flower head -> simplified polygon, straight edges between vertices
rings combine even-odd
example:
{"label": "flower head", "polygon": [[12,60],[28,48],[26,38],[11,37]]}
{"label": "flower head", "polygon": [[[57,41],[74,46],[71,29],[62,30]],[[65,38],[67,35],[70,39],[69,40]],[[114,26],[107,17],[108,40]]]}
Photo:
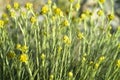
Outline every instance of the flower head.
{"label": "flower head", "polygon": [[48,6],[46,5],[44,5],[41,10],[41,14],[47,14],[49,9],[48,10]]}
{"label": "flower head", "polygon": [[16,55],[14,51],[10,51],[7,55],[8,58],[12,58],[11,59],[15,57]]}
{"label": "flower head", "polygon": [[100,3],[104,3],[106,1],[104,0],[99,0]]}
{"label": "flower head", "polygon": [[50,78],[50,80],[53,80],[54,77],[51,73]]}
{"label": "flower head", "polygon": [[9,10],[11,9],[11,5],[9,4],[7,4],[6,9]]}
{"label": "flower head", "polygon": [[3,28],[4,24],[4,21],[2,20],[0,20],[0,28]]}
{"label": "flower head", "polygon": [[69,20],[64,20],[62,23],[63,26],[69,26],[70,25],[68,21]]}
{"label": "flower head", "polygon": [[71,41],[68,36],[64,35],[66,36],[63,36],[63,42],[67,44],[70,44],[71,42]]}
{"label": "flower head", "polygon": [[114,14],[108,14],[107,18],[108,18],[109,21],[113,20],[115,18]]}
{"label": "flower head", "polygon": [[117,59],[116,65],[118,65],[116,66],[120,68],[120,59],[118,61]]}
{"label": "flower head", "polygon": [[98,10],[97,13],[98,16],[102,16],[104,13],[102,10]]}
{"label": "flower head", "polygon": [[71,78],[73,77],[73,73],[71,72],[72,71],[68,72],[68,77]]}
{"label": "flower head", "polygon": [[40,57],[41,57],[42,60],[45,60],[46,56],[43,52]]}
{"label": "flower head", "polygon": [[25,4],[25,8],[29,10],[32,9],[33,5],[33,4],[28,2],[28,3]]}
{"label": "flower head", "polygon": [[63,13],[61,9],[59,8],[54,8],[54,14],[60,16],[64,17],[63,16]]}
{"label": "flower head", "polygon": [[19,3],[15,2],[14,2],[13,6],[15,10],[16,8],[16,11],[19,7]]}
{"label": "flower head", "polygon": [[30,19],[31,23],[33,24],[37,21],[36,17],[32,16]]}
{"label": "flower head", "polygon": [[79,39],[83,39],[83,33],[79,32],[78,31],[77,38]]}
{"label": "flower head", "polygon": [[24,54],[21,54],[19,59],[21,62],[25,62],[25,64],[28,60],[28,55],[23,53]]}

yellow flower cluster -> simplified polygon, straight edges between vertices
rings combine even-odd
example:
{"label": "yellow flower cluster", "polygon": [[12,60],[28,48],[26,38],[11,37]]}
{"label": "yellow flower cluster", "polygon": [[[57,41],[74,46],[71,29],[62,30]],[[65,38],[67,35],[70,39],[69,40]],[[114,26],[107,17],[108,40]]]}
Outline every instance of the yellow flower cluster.
{"label": "yellow flower cluster", "polygon": [[11,5],[9,4],[7,4],[6,9],[9,10],[11,9]]}
{"label": "yellow flower cluster", "polygon": [[41,57],[42,60],[45,60],[46,56],[43,52],[40,57]]}
{"label": "yellow flower cluster", "polygon": [[16,13],[13,11],[11,11],[10,14],[11,17],[14,18],[16,17]]}
{"label": "yellow flower cluster", "polygon": [[3,28],[4,24],[4,21],[2,20],[0,20],[0,28]]}
{"label": "yellow flower cluster", "polygon": [[25,64],[28,60],[28,55],[23,53],[23,54],[20,55],[19,59],[21,62],[25,62]]}
{"label": "yellow flower cluster", "polygon": [[71,41],[68,36],[65,35],[63,38],[63,42],[67,44],[71,44]]}
{"label": "yellow flower cluster", "polygon": [[7,57],[11,59],[15,57],[16,55],[14,51],[10,51],[7,55]]}
{"label": "yellow flower cluster", "polygon": [[13,6],[15,10],[16,8],[16,10],[20,7],[19,3],[15,2],[14,2]]}
{"label": "yellow flower cluster", "polygon": [[80,3],[76,3],[75,5],[75,9],[78,11],[80,8]]}
{"label": "yellow flower cluster", "polygon": [[44,5],[41,10],[41,14],[47,14],[49,10],[47,5]]}
{"label": "yellow flower cluster", "polygon": [[117,67],[119,67],[120,69],[120,59],[116,61],[118,62],[116,63]]}
{"label": "yellow flower cluster", "polygon": [[32,16],[30,19],[30,20],[32,24],[36,23],[37,20],[36,17]]}
{"label": "yellow flower cluster", "polygon": [[74,1],[75,0],[70,0],[68,1],[72,3]]}
{"label": "yellow flower cluster", "polygon": [[104,0],[99,0],[100,3],[104,3],[106,1]]}
{"label": "yellow flower cluster", "polygon": [[108,16],[107,17],[109,21],[113,20],[115,16],[113,15],[115,14],[108,14]]}
{"label": "yellow flower cluster", "polygon": [[53,80],[54,77],[51,73],[50,78],[50,80]]}
{"label": "yellow flower cluster", "polygon": [[25,4],[25,8],[29,10],[32,9],[33,5],[33,4],[28,2],[28,3]]}
{"label": "yellow flower cluster", "polygon": [[103,57],[102,55],[99,59],[100,63],[101,62],[106,59],[105,58],[104,55]]}
{"label": "yellow flower cluster", "polygon": [[82,38],[83,40],[83,33],[79,32],[78,31],[77,38],[81,40]]}
{"label": "yellow flower cluster", "polygon": [[68,77],[71,78],[73,77],[73,73],[71,72],[72,71],[68,72]]}
{"label": "yellow flower cluster", "polygon": [[69,26],[70,25],[68,21],[69,20],[64,20],[62,24],[64,26]]}
{"label": "yellow flower cluster", "polygon": [[17,44],[16,49],[20,50],[21,51],[23,52],[21,53],[26,53],[28,51],[28,47],[25,45],[21,46],[21,44]]}
{"label": "yellow flower cluster", "polygon": [[61,9],[59,8],[55,8],[54,10],[54,14],[59,16],[63,17],[63,13]]}
{"label": "yellow flower cluster", "polygon": [[104,14],[103,10],[98,10],[97,13],[98,16],[102,16]]}

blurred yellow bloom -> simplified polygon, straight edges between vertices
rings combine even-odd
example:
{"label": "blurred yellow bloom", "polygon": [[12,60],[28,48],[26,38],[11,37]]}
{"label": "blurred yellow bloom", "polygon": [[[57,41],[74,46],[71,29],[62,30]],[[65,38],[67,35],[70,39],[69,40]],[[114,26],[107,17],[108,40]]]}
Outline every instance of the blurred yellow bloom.
{"label": "blurred yellow bloom", "polygon": [[49,10],[47,5],[44,5],[41,10],[42,15],[43,14],[47,14]]}
{"label": "blurred yellow bloom", "polygon": [[100,3],[104,3],[106,1],[104,0],[99,0]]}
{"label": "blurred yellow bloom", "polygon": [[54,77],[51,73],[50,78],[50,80],[53,80]]}
{"label": "blurred yellow bloom", "polygon": [[43,52],[40,57],[41,57],[42,60],[45,60],[46,56]]}
{"label": "blurred yellow bloom", "polygon": [[99,65],[99,63],[96,63],[95,65],[95,69],[98,69]]}
{"label": "blurred yellow bloom", "polygon": [[67,44],[71,44],[71,41],[68,36],[65,35],[63,38],[63,42]]}
{"label": "blurred yellow bloom", "polygon": [[12,12],[11,10],[10,15],[12,18],[16,17],[16,14],[13,10]]}
{"label": "blurred yellow bloom", "polygon": [[83,39],[83,33],[80,32],[79,31],[77,35],[78,39]]}
{"label": "blurred yellow bloom", "polygon": [[58,52],[61,52],[62,48],[61,46],[58,46]]}
{"label": "blurred yellow bloom", "polygon": [[64,20],[62,24],[64,26],[69,26],[69,24],[68,20]]}
{"label": "blurred yellow bloom", "polygon": [[26,53],[28,51],[28,47],[25,45],[21,47],[21,51],[24,53]]}
{"label": "blurred yellow bloom", "polygon": [[107,17],[109,21],[113,20],[115,16],[113,15],[115,14],[108,14],[108,16]]}
{"label": "blurred yellow bloom", "polygon": [[18,9],[19,7],[19,3],[16,2],[15,1],[13,5],[14,9]]}
{"label": "blurred yellow bloom", "polygon": [[37,20],[36,17],[32,16],[30,19],[30,20],[32,24],[36,23]]}
{"label": "blurred yellow bloom", "polygon": [[25,62],[25,64],[28,60],[28,55],[23,53],[24,54],[21,54],[19,59],[20,59],[21,62]]}
{"label": "blurred yellow bloom", "polygon": [[3,12],[2,17],[4,19],[8,18],[8,16],[5,12],[4,14]]}
{"label": "blurred yellow bloom", "polygon": [[80,3],[76,3],[75,5],[75,9],[78,11],[80,8]]}
{"label": "blurred yellow bloom", "polygon": [[33,5],[33,4],[28,2],[28,3],[25,4],[25,8],[29,10],[30,9],[32,9]]}
{"label": "blurred yellow bloom", "polygon": [[12,59],[13,58],[17,55],[13,52],[15,51],[10,51],[7,55],[7,57]]}
{"label": "blurred yellow bloom", "polygon": [[84,13],[82,13],[80,17],[82,19],[80,20],[85,20],[87,17],[88,16]]}
{"label": "blurred yellow bloom", "polygon": [[116,63],[117,67],[119,67],[120,69],[120,59],[116,61],[118,62]]}
{"label": "blurred yellow bloom", "polygon": [[63,16],[63,13],[61,9],[59,8],[55,8],[54,10],[54,14],[60,16],[64,17]]}
{"label": "blurred yellow bloom", "polygon": [[82,62],[85,62],[86,60],[86,58],[84,57],[82,57]]}
{"label": "blurred yellow bloom", "polygon": [[97,13],[98,16],[102,16],[104,13],[102,10],[98,10]]}
{"label": "blurred yellow bloom", "polygon": [[21,44],[17,44],[16,47],[16,49],[21,50]]}
{"label": "blurred yellow bloom", "polygon": [[48,0],[48,4],[51,4],[52,2],[52,0]]}
{"label": "blurred yellow bloom", "polygon": [[68,77],[71,78],[73,77],[73,73],[71,71],[68,73]]}
{"label": "blurred yellow bloom", "polygon": [[69,2],[73,2],[75,0],[69,0]]}
{"label": "blurred yellow bloom", "polygon": [[101,62],[106,58],[103,56],[101,56],[99,59],[100,63]]}
{"label": "blurred yellow bloom", "polygon": [[6,7],[8,11],[9,10],[11,9],[11,5],[9,4],[8,3]]}
{"label": "blurred yellow bloom", "polygon": [[0,28],[3,28],[4,24],[4,21],[2,20],[0,20]]}

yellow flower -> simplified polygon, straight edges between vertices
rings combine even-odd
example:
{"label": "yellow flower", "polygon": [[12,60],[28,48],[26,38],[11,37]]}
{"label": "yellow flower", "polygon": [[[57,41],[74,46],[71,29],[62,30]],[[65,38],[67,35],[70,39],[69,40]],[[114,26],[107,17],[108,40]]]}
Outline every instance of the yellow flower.
{"label": "yellow flower", "polygon": [[103,57],[102,55],[99,59],[100,63],[101,62],[106,59],[105,58],[104,55]]}
{"label": "yellow flower", "polygon": [[11,9],[11,5],[9,4],[8,3],[6,7],[8,11],[9,10]]}
{"label": "yellow flower", "polygon": [[30,19],[31,23],[33,24],[37,21],[36,17],[32,16]]}
{"label": "yellow flower", "polygon": [[49,10],[47,5],[44,5],[41,10],[41,14],[47,14]]}
{"label": "yellow flower", "polygon": [[75,9],[78,11],[80,8],[80,3],[76,3],[75,5]]}
{"label": "yellow flower", "polygon": [[72,3],[74,1],[75,0],[70,0],[68,1]]}
{"label": "yellow flower", "polygon": [[98,16],[102,16],[104,13],[102,10],[98,10],[97,13]]}
{"label": "yellow flower", "polygon": [[61,52],[62,48],[61,46],[58,46],[58,52]]}
{"label": "yellow flower", "polygon": [[4,14],[3,12],[2,17],[4,19],[8,18],[8,16],[5,12]]}
{"label": "yellow flower", "polygon": [[25,64],[28,60],[28,55],[23,53],[24,54],[21,54],[19,59],[21,62],[25,62]]}
{"label": "yellow flower", "polygon": [[59,8],[55,8],[54,10],[54,14],[60,16],[64,17],[63,16],[63,13],[61,9]]}
{"label": "yellow flower", "polygon": [[68,73],[68,77],[71,78],[73,77],[73,73],[71,71]]}
{"label": "yellow flower", "polygon": [[106,1],[104,0],[99,0],[100,3],[104,3]]}
{"label": "yellow flower", "polygon": [[50,78],[50,80],[53,80],[54,77],[51,73]]}
{"label": "yellow flower", "polygon": [[24,53],[28,51],[28,47],[25,45],[21,47],[21,51]]}
{"label": "yellow flower", "polygon": [[12,12],[11,10],[10,15],[12,18],[16,17],[16,14],[13,10]]}
{"label": "yellow flower", "polygon": [[86,58],[84,57],[82,57],[82,62],[85,62],[86,60]]}
{"label": "yellow flower", "polygon": [[15,51],[10,51],[7,55],[7,57],[12,59],[13,58],[17,55],[13,52]]}
{"label": "yellow flower", "polygon": [[109,21],[113,20],[115,16],[113,15],[115,14],[108,14],[108,16],[107,17]]}
{"label": "yellow flower", "polygon": [[119,69],[120,67],[120,59],[116,61],[118,62],[116,64]]}
{"label": "yellow flower", "polygon": [[90,65],[91,65],[95,62],[92,61],[90,61]]}
{"label": "yellow flower", "polygon": [[99,63],[96,63],[95,65],[95,69],[98,69],[99,65]]}
{"label": "yellow flower", "polygon": [[64,26],[69,26],[69,24],[68,20],[64,20],[62,24]]}
{"label": "yellow flower", "polygon": [[0,28],[3,28],[4,24],[4,21],[2,20],[0,20]]}
{"label": "yellow flower", "polygon": [[21,11],[21,16],[25,18],[26,16],[26,12],[25,11]]}
{"label": "yellow flower", "polygon": [[33,5],[33,4],[28,2],[28,3],[25,4],[25,8],[29,10],[32,9]]}
{"label": "yellow flower", "polygon": [[46,56],[43,52],[40,57],[41,57],[42,60],[45,60]]}
{"label": "yellow flower", "polygon": [[16,49],[21,50],[21,44],[17,44],[16,47]]}
{"label": "yellow flower", "polygon": [[19,7],[19,3],[16,2],[15,1],[13,5],[14,9],[18,9]]}
{"label": "yellow flower", "polygon": [[51,4],[52,2],[52,0],[48,0],[48,2],[46,3]]}
{"label": "yellow flower", "polygon": [[80,32],[79,31],[77,35],[78,39],[83,39],[83,33]]}
{"label": "yellow flower", "polygon": [[68,36],[65,35],[63,38],[63,42],[67,44],[71,44],[71,41]]}
{"label": "yellow flower", "polygon": [[80,20],[85,20],[87,17],[88,16],[84,13],[82,13],[80,17],[82,19]]}

